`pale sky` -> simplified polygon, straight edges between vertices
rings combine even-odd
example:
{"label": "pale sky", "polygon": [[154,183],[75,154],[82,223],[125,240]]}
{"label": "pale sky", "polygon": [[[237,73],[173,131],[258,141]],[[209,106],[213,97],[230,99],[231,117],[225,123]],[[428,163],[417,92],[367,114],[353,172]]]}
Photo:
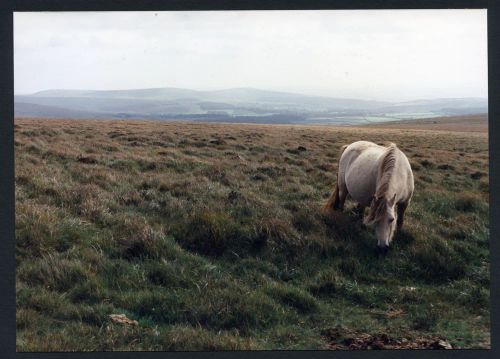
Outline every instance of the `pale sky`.
{"label": "pale sky", "polygon": [[213,11],[169,12],[48,12],[14,13],[15,94],[25,94],[48,89],[86,89],[99,90],[174,87],[205,90],[245,87],[336,97],[384,100],[408,100],[426,98],[463,97],[487,97],[487,10],[323,10],[319,11]]}

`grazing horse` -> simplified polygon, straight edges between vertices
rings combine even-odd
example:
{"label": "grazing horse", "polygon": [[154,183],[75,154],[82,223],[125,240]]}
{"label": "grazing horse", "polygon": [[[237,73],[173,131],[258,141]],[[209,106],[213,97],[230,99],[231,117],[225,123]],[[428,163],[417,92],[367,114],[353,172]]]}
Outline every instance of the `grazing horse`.
{"label": "grazing horse", "polygon": [[404,214],[411,200],[414,189],[414,179],[410,164],[404,153],[392,142],[387,148],[368,141],[358,141],[346,146],[343,146],[339,163],[336,188],[325,205],[325,209],[343,210],[345,201],[348,194],[358,203],[358,211],[362,218],[365,207],[369,206],[369,212],[363,223],[368,225],[374,224],[379,249],[383,252],[387,252],[389,245],[393,238],[397,223],[397,229],[402,227]]}

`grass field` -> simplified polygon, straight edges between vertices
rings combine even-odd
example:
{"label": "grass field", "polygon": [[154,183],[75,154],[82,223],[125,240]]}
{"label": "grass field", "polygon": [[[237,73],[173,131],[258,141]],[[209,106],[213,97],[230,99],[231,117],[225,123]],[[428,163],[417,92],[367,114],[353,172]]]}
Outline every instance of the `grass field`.
{"label": "grass field", "polygon": [[439,117],[419,119],[408,120],[388,121],[365,125],[366,127],[375,128],[383,128],[400,129],[404,130],[408,129],[421,130],[444,131],[461,132],[473,132],[488,133],[488,116],[487,112],[482,114],[466,115],[443,117]]}
{"label": "grass field", "polygon": [[[488,139],[485,132],[466,133],[368,128],[204,124],[193,123],[45,120],[17,119],[15,125],[17,351],[299,349],[436,348],[440,339],[457,348],[490,348]],[[415,195],[407,213],[404,231],[398,233],[386,258],[375,254],[376,240],[372,229],[363,227],[351,212],[352,202],[344,214],[322,214],[319,209],[330,195],[335,179],[340,146],[361,139],[377,142],[393,141],[408,155],[415,175]],[[123,313],[139,325],[115,324],[108,315]]]}

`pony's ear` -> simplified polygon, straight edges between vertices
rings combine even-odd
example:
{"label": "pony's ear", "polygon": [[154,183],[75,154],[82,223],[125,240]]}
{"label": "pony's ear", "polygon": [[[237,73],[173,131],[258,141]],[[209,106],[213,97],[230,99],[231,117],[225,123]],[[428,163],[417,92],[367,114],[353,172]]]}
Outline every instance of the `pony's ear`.
{"label": "pony's ear", "polygon": [[396,193],[394,193],[394,195],[390,201],[387,203],[392,207],[394,205],[396,197]]}
{"label": "pony's ear", "polygon": [[370,212],[367,217],[364,218],[363,223],[363,224],[369,226],[367,225],[372,225],[374,223],[375,217],[370,213],[372,212]]}
{"label": "pony's ear", "polygon": [[371,200],[370,206],[373,207],[378,207],[378,206],[381,202],[383,200],[383,196],[378,196],[374,195]]}

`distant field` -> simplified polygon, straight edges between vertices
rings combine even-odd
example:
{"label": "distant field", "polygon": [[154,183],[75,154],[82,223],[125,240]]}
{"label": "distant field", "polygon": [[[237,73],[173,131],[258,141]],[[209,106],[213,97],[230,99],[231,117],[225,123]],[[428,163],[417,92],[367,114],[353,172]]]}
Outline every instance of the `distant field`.
{"label": "distant field", "polygon": [[[490,348],[490,304],[488,139],[484,130],[471,133],[435,131],[435,124],[417,123],[414,128],[299,126],[155,122],[16,119],[15,124],[17,351],[312,349],[437,348],[440,339],[456,348]],[[344,214],[322,214],[319,209],[332,192],[341,145],[362,139],[376,142],[393,141],[408,155],[416,178],[415,195],[407,213],[406,229],[397,234],[387,257],[376,256],[374,230],[362,226],[351,212],[352,202]],[[123,314],[139,323],[135,326],[112,323],[109,314]],[[466,118],[452,125],[466,132]]]}
{"label": "distant field", "polygon": [[214,122],[294,124],[300,123],[340,125],[350,123],[363,123],[385,121],[389,119],[433,117],[454,114],[465,114],[487,112],[487,98],[447,98],[397,102],[369,101],[364,100],[309,96],[293,93],[270,91],[248,88],[236,88],[213,91],[199,91],[175,88],[155,88],[149,89],[113,90],[109,91],[55,90],[42,91],[29,95],[15,95],[15,117],[99,119],[140,119],[209,121]]}
{"label": "distant field", "polygon": [[422,119],[393,121],[366,125],[361,125],[365,127],[384,128],[401,129],[435,130],[440,131],[477,132],[482,132],[487,134],[488,130],[488,114],[483,114],[458,116],[440,117]]}

